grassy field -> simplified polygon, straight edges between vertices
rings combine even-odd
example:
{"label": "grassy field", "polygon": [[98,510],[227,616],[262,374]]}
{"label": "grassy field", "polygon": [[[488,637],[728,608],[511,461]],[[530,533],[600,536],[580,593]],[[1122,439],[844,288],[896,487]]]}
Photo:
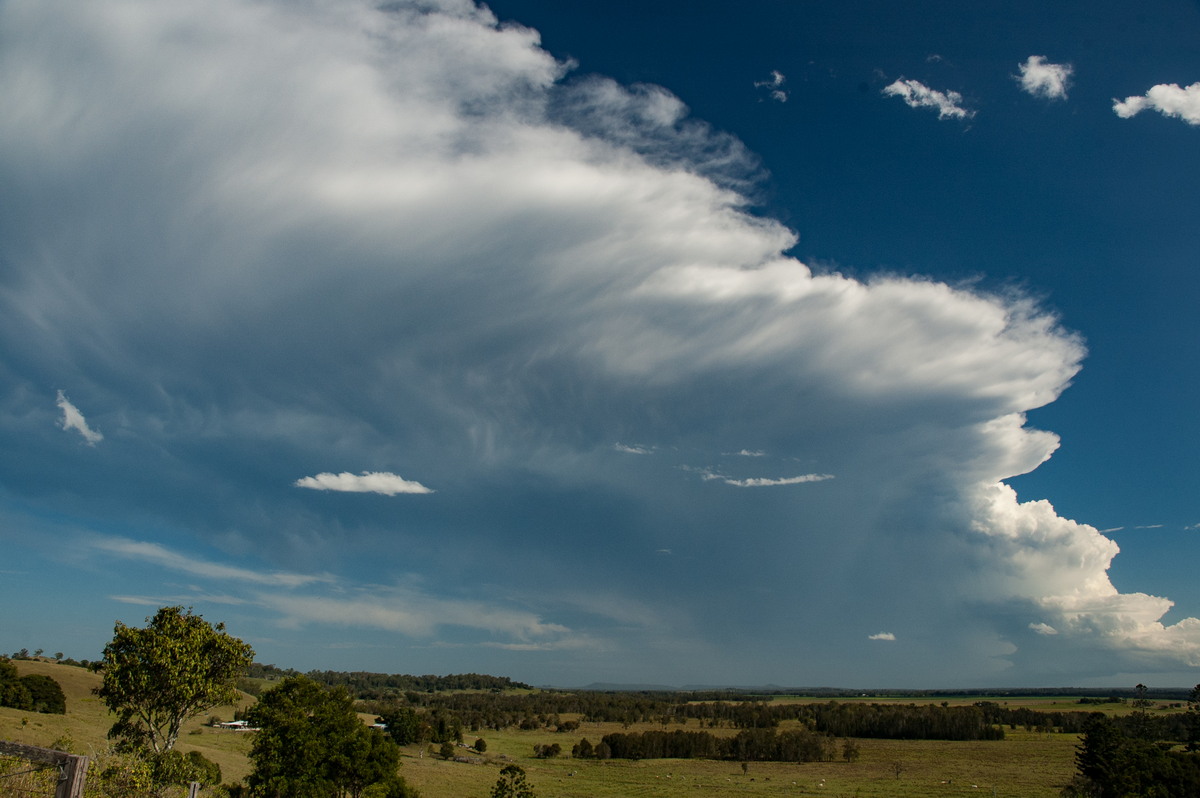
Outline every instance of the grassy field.
{"label": "grassy field", "polygon": [[[566,753],[584,736],[595,745],[606,733],[663,728],[657,724],[636,724],[625,730],[620,724],[585,723],[576,731],[562,735],[545,730],[466,733],[468,743],[482,736],[488,745],[483,757],[460,747],[459,752],[480,762],[447,762],[428,754],[425,745],[404,748],[401,774],[427,798],[487,798],[502,766],[510,762],[521,765],[540,798],[669,798],[707,794],[756,796],[815,795],[864,798],[987,795],[1017,798],[1054,798],[1073,775],[1076,736],[1008,730],[1006,740],[973,742],[859,740],[860,759],[852,763],[841,761],[802,764],[750,763],[745,773],[739,763],[698,760],[577,760],[564,756],[547,760],[533,758],[533,745],[558,743]],[[38,673],[56,678],[66,694],[68,713],[61,717],[0,708],[0,739],[46,747],[66,737],[75,752],[93,755],[105,749],[112,718],[92,692],[100,677],[86,670],[42,661],[17,661],[21,674]],[[208,716],[189,722],[177,745],[182,751],[197,750],[221,766],[225,782],[241,780],[250,770],[246,756],[253,734],[214,730],[202,725]],[[1079,705],[1075,698],[995,698],[1002,705],[1050,711],[1100,711],[1119,715],[1132,710],[1128,704]],[[969,704],[982,699],[978,696],[921,700],[875,696],[858,700],[873,702]],[[222,707],[210,713],[230,720],[235,707]],[[1178,711],[1164,702],[1156,702],[1155,712]],[[733,734],[732,729],[704,729],[715,734]],[[828,699],[787,698],[777,701],[824,701]],[[699,730],[694,720],[684,729]],[[255,700],[244,695],[242,706]]]}
{"label": "grassy field", "polygon": [[[67,739],[74,753],[94,756],[108,747],[107,732],[114,720],[102,702],[91,693],[100,683],[100,676],[82,668],[41,661],[14,661],[20,675],[39,674],[50,676],[60,683],[66,697],[67,715],[55,715],[27,712],[0,707],[0,739],[48,748],[57,741]],[[224,781],[241,780],[249,771],[246,755],[251,742],[247,733],[214,730],[203,726],[208,715],[193,720],[184,726],[177,747],[181,751],[197,750],[221,766]],[[211,713],[228,720],[232,719],[236,706],[215,708]],[[253,698],[244,695],[239,707],[252,702]]]}
{"label": "grassy field", "polygon": [[[625,730],[618,724],[587,724],[575,733],[561,735],[550,732],[494,732],[482,735],[487,743],[486,763],[476,764],[443,761],[425,754],[416,746],[406,749],[401,772],[427,798],[486,798],[500,768],[509,760],[523,767],[538,796],[564,798],[625,798],[691,796],[699,794],[763,796],[810,795],[875,797],[989,795],[1031,798],[1052,798],[1073,775],[1076,735],[1011,732],[1005,741],[969,742],[859,740],[860,760],[801,764],[751,763],[744,774],[739,763],[698,760],[593,761],[568,758],[541,760],[532,758],[533,744],[559,743],[567,752],[583,736],[596,744],[604,734]],[[633,725],[628,732],[659,728],[656,724]]]}

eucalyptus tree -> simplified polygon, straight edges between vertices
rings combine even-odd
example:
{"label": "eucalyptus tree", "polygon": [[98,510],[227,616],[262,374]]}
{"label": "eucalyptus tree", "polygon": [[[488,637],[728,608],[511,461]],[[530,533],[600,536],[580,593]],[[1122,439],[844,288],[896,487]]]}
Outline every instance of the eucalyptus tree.
{"label": "eucalyptus tree", "polygon": [[155,755],[171,750],[177,741],[183,722],[216,706],[235,703],[239,695],[235,684],[252,662],[254,653],[251,646],[225,632],[223,623],[211,624],[188,608],[161,607],[144,628],[131,627],[117,621],[112,641],[106,645],[99,668],[104,681],[95,691],[117,718],[108,735],[124,750],[143,750]]}

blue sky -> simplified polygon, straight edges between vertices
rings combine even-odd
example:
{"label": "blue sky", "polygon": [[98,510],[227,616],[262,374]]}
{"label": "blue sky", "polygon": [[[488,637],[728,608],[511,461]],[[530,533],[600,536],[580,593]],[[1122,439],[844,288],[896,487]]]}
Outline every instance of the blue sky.
{"label": "blue sky", "polygon": [[867,686],[1190,685],[1200,681],[1197,472],[1197,220],[1200,216],[1200,4],[786,2],[698,3],[397,2],[174,2],[10,0],[0,5],[0,590],[0,649],[36,648],[94,658],[119,620],[136,624],[162,604],[187,604],[253,644],[260,660],[288,667],[421,673],[488,672],[545,685],[621,682]]}

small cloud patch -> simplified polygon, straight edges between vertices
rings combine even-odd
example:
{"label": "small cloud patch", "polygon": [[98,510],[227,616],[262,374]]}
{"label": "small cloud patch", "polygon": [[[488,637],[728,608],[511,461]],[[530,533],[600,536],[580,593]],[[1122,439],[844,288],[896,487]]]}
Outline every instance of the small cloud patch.
{"label": "small cloud patch", "polygon": [[942,92],[932,89],[916,80],[898,79],[883,89],[882,94],[901,97],[908,106],[914,108],[930,108],[938,110],[939,119],[954,118],[963,119],[973,117],[975,112],[962,107],[963,96],[955,91]]}
{"label": "small cloud patch", "polygon": [[1074,66],[1070,64],[1059,64],[1047,63],[1045,56],[1034,56],[1028,58],[1024,63],[1019,65],[1020,75],[1016,77],[1024,91],[1032,95],[1049,99],[1066,99]]}
{"label": "small cloud patch", "polygon": [[720,479],[726,484],[738,487],[766,487],[802,484],[822,481],[833,479],[833,475],[825,474],[807,474],[792,477],[778,478],[762,478],[734,479],[714,474],[711,478]]}
{"label": "small cloud patch", "polygon": [[773,70],[769,80],[755,82],[754,87],[767,90],[771,99],[781,103],[786,102],[788,98],[788,93],[782,88],[787,78],[777,70]]}
{"label": "small cloud patch", "polygon": [[1058,630],[1048,624],[1041,622],[1036,623],[1030,623],[1029,628],[1037,634],[1045,636],[1052,636],[1058,634]]}
{"label": "small cloud patch", "polygon": [[1130,118],[1147,109],[1158,111],[1166,116],[1181,119],[1191,125],[1200,125],[1200,81],[1183,88],[1176,84],[1160,84],[1153,87],[1142,96],[1131,96],[1122,101],[1114,100],[1113,110],[1120,118]]}
{"label": "small cloud patch", "polygon": [[418,482],[408,480],[389,472],[364,472],[358,475],[347,472],[336,474],[326,472],[296,480],[293,486],[316,490],[359,493],[374,493],[390,496],[401,494],[427,494],[435,492]]}
{"label": "small cloud patch", "polygon": [[896,636],[890,632],[880,632],[869,636],[869,640],[884,641],[896,641]]}
{"label": "small cloud patch", "polygon": [[98,431],[91,429],[81,412],[68,400],[63,391],[58,390],[56,404],[62,411],[63,415],[59,422],[59,426],[65,430],[75,430],[79,432],[89,446],[94,446],[103,439],[103,435]]}

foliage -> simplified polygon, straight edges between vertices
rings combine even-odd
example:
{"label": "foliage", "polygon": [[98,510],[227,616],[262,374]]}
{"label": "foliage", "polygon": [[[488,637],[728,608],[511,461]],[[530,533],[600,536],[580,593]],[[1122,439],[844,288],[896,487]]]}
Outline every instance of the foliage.
{"label": "foliage", "polygon": [[1101,715],[1096,714],[1084,735],[1076,754],[1078,777],[1063,791],[1063,795],[1090,796],[1097,798],[1123,798],[1127,796],[1179,796],[1200,794],[1200,755],[1171,751],[1171,743],[1162,744],[1144,737],[1142,724],[1134,724],[1131,735],[1123,732],[1119,723]]}
{"label": "foliage", "polygon": [[107,753],[96,758],[90,763],[85,785],[84,798],[110,798],[115,795],[124,798],[156,798],[159,786],[155,784],[151,765],[147,759],[129,754]]}
{"label": "foliage", "polygon": [[490,798],[536,798],[536,794],[527,781],[524,769],[517,765],[510,764],[501,769],[500,775],[490,794]]}
{"label": "foliage", "polygon": [[161,608],[144,629],[129,627],[118,621],[115,627],[113,640],[104,648],[102,665],[103,683],[95,692],[119,718],[108,734],[127,750],[145,749],[156,754],[170,750],[175,744],[183,721],[216,706],[232,703],[237,700],[236,681],[252,661],[253,652],[250,646],[224,632],[224,624],[211,625],[200,616],[178,606]]}
{"label": "foliage", "polygon": [[[498,677],[481,674],[458,674],[442,676],[427,675],[421,676],[359,672],[314,671],[307,674],[310,679],[329,686],[344,686],[354,698],[365,700],[393,698],[407,692],[424,692],[428,693],[471,690],[499,691],[521,689],[530,689],[529,685],[513,681],[506,677]],[[261,666],[263,675],[295,675],[295,671],[285,672],[271,666]]]}
{"label": "foliage", "polygon": [[420,721],[418,715],[411,707],[403,706],[397,703],[393,703],[378,711],[377,722],[384,724],[387,733],[397,745],[407,745],[420,740]]}
{"label": "foliage", "polygon": [[551,744],[535,744],[533,747],[535,757],[543,759],[554,758],[561,754],[561,746],[557,743]]}
{"label": "foliage", "polygon": [[191,751],[185,754],[175,750],[167,750],[154,755],[148,758],[152,781],[157,785],[186,785],[193,781],[205,786],[215,785],[221,783],[221,769],[219,765],[211,761],[198,751]]}
{"label": "foliage", "polygon": [[1187,751],[1195,753],[1200,752],[1200,683],[1192,691],[1188,699],[1188,706],[1185,716],[1185,742]]}
{"label": "foliage", "polygon": [[20,681],[30,693],[32,711],[55,714],[66,714],[66,700],[62,689],[58,682],[49,676],[33,674],[21,677]]}
{"label": "foliage", "polygon": [[0,707],[9,707],[30,712],[46,712],[57,715],[65,715],[67,711],[67,699],[58,683],[49,677],[38,674],[18,675],[17,666],[4,657],[0,657]]}
{"label": "foliage", "polygon": [[[624,759],[693,758],[721,759],[739,761],[776,761],[799,762],[821,761],[833,758],[833,742],[829,736],[804,729],[796,729],[779,732],[773,729],[746,729],[731,737],[720,738],[704,731],[648,731],[640,733],[617,733],[605,735],[602,741],[612,758]],[[581,754],[585,747],[582,741],[575,747]]]}
{"label": "foliage", "polygon": [[263,696],[248,714],[248,719],[257,729],[250,755],[254,769],[247,780],[250,794],[264,798],[327,798],[332,795],[360,798],[366,795],[400,798],[413,795],[398,775],[399,751],[394,742],[381,731],[364,726],[358,718],[350,694],[343,688],[328,688],[300,675],[287,678]]}

